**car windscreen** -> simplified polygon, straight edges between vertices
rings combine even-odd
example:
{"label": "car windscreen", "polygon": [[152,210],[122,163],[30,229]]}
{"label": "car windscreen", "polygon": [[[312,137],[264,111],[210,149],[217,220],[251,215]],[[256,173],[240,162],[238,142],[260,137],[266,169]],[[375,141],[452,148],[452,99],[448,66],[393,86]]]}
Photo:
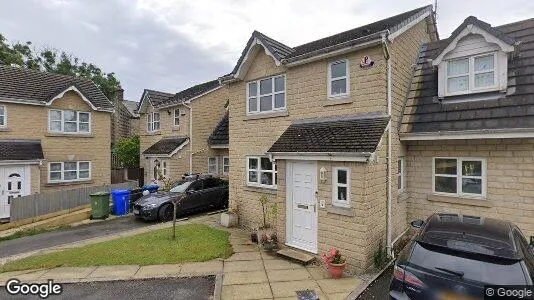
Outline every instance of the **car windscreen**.
{"label": "car windscreen", "polygon": [[189,186],[192,182],[193,181],[183,181],[179,182],[172,188],[170,190],[171,193],[182,193],[186,191]]}
{"label": "car windscreen", "polygon": [[416,242],[412,253],[409,260],[411,264],[438,272],[441,270],[450,270],[459,273],[463,273],[463,279],[476,281],[482,283],[496,285],[517,285],[526,284],[526,280],[519,260],[508,260],[496,258],[494,259],[488,259],[482,258],[479,254],[478,256],[467,254],[465,255],[457,251],[451,251],[438,246],[434,246]]}

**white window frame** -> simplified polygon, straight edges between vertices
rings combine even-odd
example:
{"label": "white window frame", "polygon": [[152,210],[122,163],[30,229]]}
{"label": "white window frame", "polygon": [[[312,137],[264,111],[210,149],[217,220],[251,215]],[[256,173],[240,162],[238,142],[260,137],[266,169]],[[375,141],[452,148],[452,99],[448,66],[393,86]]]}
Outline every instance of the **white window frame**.
{"label": "white window frame", "polygon": [[[161,128],[161,116],[159,112],[151,112],[147,113],[147,132],[151,133],[152,132],[156,132],[160,130]],[[158,115],[158,121],[155,121],[155,116]],[[156,122],[158,124],[158,128],[156,130],[155,127]]]}
{"label": "white window frame", "polygon": [[[228,175],[229,173],[230,165],[229,156],[223,156],[222,159],[223,175]],[[224,170],[227,168],[229,170]]]}
{"label": "white window frame", "polygon": [[[287,83],[285,74],[280,74],[282,75],[277,75],[269,77],[262,78],[257,80],[247,82],[246,87],[246,115],[266,114],[281,111],[285,111],[287,108]],[[272,105],[272,110],[264,111],[260,111],[260,82],[267,79],[272,79],[272,86],[271,93],[262,95],[265,96],[271,95]],[[283,76],[284,82],[284,90],[282,91],[275,92],[275,79]],[[284,94],[284,107],[275,108],[275,96],[279,94]],[[249,102],[251,98],[256,98],[256,111],[249,111]],[[249,93],[249,86],[252,82],[256,84],[256,95],[251,97]]]}
{"label": "white window frame", "polygon": [[[212,157],[208,157],[208,174],[214,174],[214,175],[218,174],[218,157],[216,156]],[[215,169],[215,171],[213,172],[209,169],[212,167],[216,168]],[[215,164],[211,163],[211,160],[215,159]]]}
{"label": "white window frame", "polygon": [[[350,168],[346,167],[334,167],[332,177],[332,205],[342,207],[350,207],[351,180],[351,173]],[[347,191],[347,200],[338,200],[338,187],[346,187]],[[347,172],[347,183],[343,184],[338,182],[338,172],[339,170]]]}
{"label": "white window frame", "polygon": [[[444,74],[444,78],[442,84],[445,92],[445,96],[453,96],[476,93],[492,91],[499,90],[499,81],[500,67],[499,56],[497,55],[497,51],[492,51],[468,56],[456,57],[449,59],[443,61],[444,67],[442,71]],[[494,76],[493,85],[489,86],[476,88],[475,85],[475,76],[476,74],[492,72],[487,70],[475,72],[474,69],[474,62],[476,58],[487,56],[489,56],[492,55],[493,57],[494,66],[493,70]],[[460,60],[465,60],[463,59],[468,59],[468,72],[464,74],[448,76],[448,66],[449,62]],[[468,76],[468,89],[464,91],[449,92],[448,87],[448,78],[464,77],[462,76]]]}
{"label": "white window frame", "polygon": [[[48,132],[52,133],[56,133],[76,135],[82,135],[91,134],[92,130],[92,113],[85,111],[68,110],[62,109],[49,109],[48,116]],[[74,123],[74,121],[66,121],[64,116],[66,111],[73,111],[76,115],[76,132],[65,132],[65,123]],[[52,120],[51,117],[53,111],[60,112],[61,116],[60,120]],[[53,130],[51,124],[52,121],[56,122],[60,122],[61,124],[60,130]],[[80,122],[80,114],[88,114],[88,122]],[[88,131],[80,131],[80,124],[88,124]]]}
{"label": "white window frame", "polygon": [[[174,127],[179,127],[180,125],[180,110],[181,109],[178,108],[174,109],[173,124]],[[178,124],[176,124],[176,122],[178,119]]]}
{"label": "white window frame", "polygon": [[[277,189],[277,173],[276,162],[272,161],[272,170],[265,170],[261,169],[261,158],[265,158],[270,159],[266,156],[247,156],[245,161],[246,163],[246,175],[245,173],[246,178],[247,186],[258,187],[272,189]],[[261,177],[262,173],[272,173],[273,183],[272,185],[261,184]],[[257,180],[259,181],[253,182],[249,181],[249,172],[257,172]],[[256,169],[250,169],[249,166],[250,166],[249,161],[251,159],[256,159],[258,168]]]}
{"label": "white window frame", "polygon": [[5,105],[0,105],[3,109],[3,114],[0,115],[1,116],[3,116],[3,123],[0,123],[0,128],[6,128],[7,126],[7,117],[8,115],[7,110],[7,106]]}
{"label": "white window frame", "polygon": [[[87,181],[90,181],[92,177],[92,162],[90,161],[67,161],[65,162],[49,162],[48,165],[48,182],[51,183],[76,182]],[[69,180],[65,180],[64,177],[65,171],[64,164],[66,163],[76,163],[76,170],[77,178],[75,179]],[[57,180],[52,180],[51,177],[51,173],[61,173],[61,179]],[[61,164],[61,169],[58,171],[51,171],[51,165],[53,164]],[[88,163],[90,167],[86,170],[87,169],[80,170],[80,164],[82,163]],[[80,171],[88,171],[88,178],[80,178]]]}
{"label": "white window frame", "polygon": [[169,173],[168,163],[167,160],[163,160],[163,158],[160,162],[161,173],[164,179],[168,179],[170,178]]}
{"label": "white window frame", "polygon": [[[432,162],[432,190],[433,194],[447,196],[459,197],[466,198],[485,199],[487,194],[487,161],[485,158],[475,157],[433,157]],[[435,190],[435,180],[436,176],[445,177],[455,177],[457,181],[456,185],[457,189],[456,193],[439,192]],[[436,164],[436,159],[455,159],[457,163],[457,171],[456,175],[450,174],[436,174],[435,170]],[[462,178],[466,178],[481,179],[482,181],[481,194],[463,193],[462,190]],[[480,161],[482,169],[481,172],[481,176],[470,176],[462,175],[462,161]]]}
{"label": "white window frame", "polygon": [[[401,192],[405,190],[405,158],[403,157],[399,157],[398,162],[397,179],[397,183],[398,191]],[[400,177],[400,181],[401,185],[402,186],[398,187],[398,181]],[[400,170],[399,168],[400,165]]]}
{"label": "white window frame", "polygon": [[[348,59],[342,59],[340,60],[334,61],[329,63],[328,66],[328,80],[327,84],[328,94],[328,98],[331,99],[345,98],[349,96],[350,96],[350,72],[349,63]],[[332,81],[336,80],[340,80],[341,79],[346,79],[346,92],[344,93],[332,95]],[[337,64],[342,62],[344,62],[346,67],[346,74],[347,75],[338,77],[332,78],[332,65]]]}

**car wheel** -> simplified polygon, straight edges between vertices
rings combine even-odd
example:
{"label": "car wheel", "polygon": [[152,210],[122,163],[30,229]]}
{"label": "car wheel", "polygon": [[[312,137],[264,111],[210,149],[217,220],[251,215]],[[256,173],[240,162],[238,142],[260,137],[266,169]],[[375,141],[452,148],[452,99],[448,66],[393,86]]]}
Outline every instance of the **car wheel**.
{"label": "car wheel", "polygon": [[164,222],[169,221],[173,219],[173,214],[174,210],[173,206],[169,203],[164,205],[159,209],[158,214],[158,216],[159,220]]}

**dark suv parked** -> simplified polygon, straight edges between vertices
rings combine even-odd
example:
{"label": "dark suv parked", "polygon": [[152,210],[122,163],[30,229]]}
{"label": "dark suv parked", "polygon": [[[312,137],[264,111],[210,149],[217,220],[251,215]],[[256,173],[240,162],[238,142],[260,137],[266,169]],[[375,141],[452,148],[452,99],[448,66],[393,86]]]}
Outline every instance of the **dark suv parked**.
{"label": "dark suv parked", "polygon": [[532,247],[527,241],[517,226],[509,222],[496,219],[454,214],[434,214],[425,221],[420,220],[412,222],[412,227],[421,228],[417,236],[400,254],[394,267],[394,273],[390,289],[390,299],[483,299],[485,285],[532,285],[534,278],[534,257]]}
{"label": "dark suv parked", "polygon": [[174,207],[172,201],[179,197],[183,197],[177,208],[177,215],[184,215],[195,212],[205,210],[216,208],[224,208],[228,207],[228,182],[219,178],[212,177],[211,175],[193,175],[185,178],[173,184],[171,189],[167,192],[163,192],[159,191],[142,197],[134,203],[133,212],[136,217],[147,220],[154,220],[167,221],[172,219]]}

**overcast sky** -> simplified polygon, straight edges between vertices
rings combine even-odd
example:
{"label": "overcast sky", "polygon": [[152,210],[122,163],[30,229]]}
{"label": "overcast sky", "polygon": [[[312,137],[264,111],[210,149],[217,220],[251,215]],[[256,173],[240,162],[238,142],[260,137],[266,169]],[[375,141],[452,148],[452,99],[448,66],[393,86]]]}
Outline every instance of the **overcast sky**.
{"label": "overcast sky", "polygon": [[[2,0],[0,15],[0,32],[10,41],[31,41],[37,46],[47,46],[69,52],[87,62],[93,62],[107,72],[115,72],[122,83],[127,99],[138,101],[144,87],[174,93],[195,84],[214,79],[231,71],[253,30],[257,30],[290,46],[294,46],[359,26],[428,4],[433,4],[432,0],[405,0],[401,1],[371,0],[277,0],[264,1],[242,0],[21,0]],[[440,37],[445,39],[467,16],[472,15],[493,25],[500,25],[532,17],[534,10],[534,0],[440,0],[438,4],[438,26]]]}

